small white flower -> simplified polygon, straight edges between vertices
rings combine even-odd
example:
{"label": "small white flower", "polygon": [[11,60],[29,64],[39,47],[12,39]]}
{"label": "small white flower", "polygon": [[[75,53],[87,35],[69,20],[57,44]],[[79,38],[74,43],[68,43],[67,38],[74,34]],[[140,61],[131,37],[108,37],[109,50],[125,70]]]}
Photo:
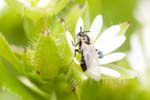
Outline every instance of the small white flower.
{"label": "small white flower", "polygon": [[[104,58],[98,59],[99,65],[90,67],[91,68],[87,68],[87,71],[92,78],[96,80],[99,80],[100,76],[101,73],[107,75],[115,77],[120,77],[120,73],[114,70],[103,66],[105,64],[107,64],[120,60],[125,57],[125,54],[121,52],[111,53],[115,50],[121,46],[124,42],[126,38],[124,35],[118,35],[118,34],[120,31],[120,25],[115,25],[111,27],[106,30],[101,34],[99,34],[101,30],[103,22],[102,17],[101,15],[98,15],[94,20],[89,30],[86,30],[91,32],[87,33],[87,34],[90,38],[91,42],[94,46],[94,48],[100,50],[103,54],[104,56],[102,57]],[[73,54],[74,54],[74,46],[72,44],[72,40],[75,43],[73,40],[72,36],[71,36],[70,32],[66,31],[66,38],[70,48]],[[79,18],[76,25],[76,35],[80,32],[80,28],[81,26],[83,31],[84,30],[84,26],[82,18]],[[76,61],[77,63],[77,60]]]}
{"label": "small white flower", "polygon": [[[137,32],[134,33],[131,38],[131,51],[128,55],[127,57],[128,59],[129,64],[130,64],[133,69],[134,70],[138,73],[138,77],[140,81],[142,84],[142,86],[147,88],[147,85],[149,89],[150,85],[150,73],[149,75],[150,69],[150,51],[147,50],[150,50],[149,42],[147,42],[150,41],[150,34],[149,35],[150,29],[147,30],[147,32],[144,28],[142,31],[143,33],[142,35],[138,36]],[[148,41],[146,42],[144,42],[148,39],[145,38],[149,38]],[[142,36],[142,40],[141,38],[142,41],[140,41],[141,36]]]}
{"label": "small white flower", "polygon": [[35,7],[33,6],[40,8],[46,7],[49,3],[51,0],[40,0],[35,4],[37,5],[33,5],[32,2],[34,1],[30,0],[17,0],[24,5],[26,7]]}
{"label": "small white flower", "polygon": [[135,16],[137,19],[142,25],[142,27],[137,29],[133,34],[131,38],[131,52],[127,55],[128,61],[132,68],[138,73],[138,77],[141,83],[141,86],[147,89],[149,89],[150,87],[150,44],[149,46],[150,40],[150,14],[148,13],[147,13],[150,9],[150,1],[148,0],[139,0],[137,8],[135,12],[136,15]]}

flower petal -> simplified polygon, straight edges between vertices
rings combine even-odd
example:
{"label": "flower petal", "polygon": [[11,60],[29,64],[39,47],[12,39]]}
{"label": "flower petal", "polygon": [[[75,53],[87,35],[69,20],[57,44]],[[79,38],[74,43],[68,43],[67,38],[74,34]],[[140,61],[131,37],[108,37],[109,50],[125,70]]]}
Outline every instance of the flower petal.
{"label": "flower petal", "polygon": [[131,52],[129,53],[127,57],[130,64],[133,69],[139,72],[144,73],[145,73],[145,71],[147,68],[145,57],[143,53],[144,53],[144,52],[141,45],[139,44],[141,44],[137,34],[135,32],[131,37]]}
{"label": "flower petal", "polygon": [[0,0],[0,11],[4,9],[6,7],[7,3],[6,4],[5,0]]}
{"label": "flower petal", "polygon": [[149,18],[150,14],[150,13],[146,13],[149,11],[150,11],[150,7],[149,4],[150,6],[150,1],[148,0],[139,0],[137,5],[137,9],[135,9],[136,11],[135,12],[135,16],[140,23],[143,24],[149,24],[150,20],[150,16]]}
{"label": "flower petal", "polygon": [[96,17],[93,22],[91,26],[89,31],[90,31],[88,34],[88,36],[94,40],[96,40],[96,38],[98,35],[98,34],[100,31],[102,27],[103,22],[102,17],[103,16],[100,15],[96,16]]}
{"label": "flower petal", "polygon": [[120,29],[120,25],[116,25],[112,26],[102,33],[100,37],[98,38],[96,42],[102,41],[106,41],[109,40],[114,37],[119,33],[121,28]]}
{"label": "flower petal", "polygon": [[102,67],[101,65],[101,73],[106,75],[116,77],[120,77],[121,76],[120,73],[114,70],[107,67]]}
{"label": "flower petal", "polygon": [[77,22],[76,27],[76,33],[77,35],[80,31],[81,26],[82,28],[82,32],[84,30],[84,26],[83,19],[80,17]]}
{"label": "flower petal", "polygon": [[37,4],[36,5],[36,6],[41,8],[44,7],[45,7],[49,4],[50,0],[39,0]]}
{"label": "flower petal", "polygon": [[[146,25],[148,26],[144,25],[146,26],[143,28],[143,36],[142,34],[143,38],[143,44],[145,52],[145,54],[148,60],[149,59],[150,59],[150,44],[149,46],[150,40],[150,28],[149,30],[150,25]],[[150,60],[149,60],[149,61],[150,61]]]}
{"label": "flower petal", "polygon": [[97,80],[97,82],[100,78],[101,71],[101,67],[99,66],[92,66],[94,67],[89,67],[87,70],[87,71],[92,79]]}
{"label": "flower petal", "polygon": [[121,36],[117,36],[113,38],[111,38],[111,39],[106,41],[106,40],[101,41],[97,41],[94,45],[95,48],[98,49],[103,52],[104,55],[109,53],[120,47],[125,41],[126,37],[123,35],[119,35]]}
{"label": "flower petal", "polygon": [[125,57],[125,53],[117,52],[119,53],[114,53],[107,55],[100,59],[99,58],[99,62],[102,66],[102,64],[106,64],[110,63],[123,59]]}
{"label": "flower petal", "polygon": [[74,47],[72,43],[73,42],[74,44],[73,38],[69,31],[66,31],[65,33],[66,39],[70,48],[72,53],[74,53]]}
{"label": "flower petal", "polygon": [[145,57],[144,53],[144,49],[142,47],[141,42],[139,38],[137,33],[134,33],[131,38],[131,52],[129,53],[127,57],[129,59],[127,59],[132,68],[136,71],[138,75],[137,75],[138,77],[141,81],[142,85],[146,85],[147,83],[147,72],[146,72],[148,68],[147,63],[148,62],[145,58],[147,55]]}

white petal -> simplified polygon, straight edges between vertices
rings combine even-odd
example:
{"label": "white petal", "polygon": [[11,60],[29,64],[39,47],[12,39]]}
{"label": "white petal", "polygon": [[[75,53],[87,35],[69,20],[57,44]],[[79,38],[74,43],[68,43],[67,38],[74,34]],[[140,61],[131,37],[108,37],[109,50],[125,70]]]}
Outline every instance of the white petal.
{"label": "white petal", "polygon": [[88,36],[94,40],[95,40],[98,35],[98,34],[100,31],[102,27],[103,22],[102,17],[103,16],[100,15],[96,16],[96,17],[93,22],[91,26],[89,31],[90,31],[88,34]]}
{"label": "white petal", "polygon": [[140,42],[137,34],[133,34],[135,35],[132,35],[131,40],[131,51],[127,57],[130,64],[133,69],[139,72],[140,72],[144,73],[141,71],[145,71],[146,67],[146,63],[145,59],[141,45],[141,43]]}
{"label": "white petal", "polygon": [[80,17],[77,22],[76,27],[76,33],[77,35],[80,31],[80,29],[81,27],[83,32],[84,28],[84,24],[82,18]]}
{"label": "white petal", "polygon": [[6,4],[5,0],[0,0],[0,11],[4,9],[6,7],[7,3]]}
{"label": "white petal", "polygon": [[95,66],[88,68],[87,71],[89,74],[92,79],[93,77],[93,79],[98,81],[100,78],[101,71],[101,67],[99,66]]}
{"label": "white petal", "polygon": [[97,41],[94,45],[95,48],[98,49],[103,52],[104,55],[113,51],[120,47],[125,41],[126,37],[122,35],[118,36],[115,37],[110,39],[111,40],[105,41],[106,40],[102,41]]}
{"label": "white petal", "polygon": [[43,7],[47,6],[50,1],[51,0],[39,0],[39,2],[35,5],[38,7]]}
{"label": "white petal", "polygon": [[114,37],[119,33],[121,28],[120,29],[120,25],[116,25],[112,26],[102,33],[100,37],[98,38],[96,42],[102,41],[106,41],[109,40]]}
{"label": "white petal", "polygon": [[[143,35],[142,33],[143,38],[143,42],[146,58],[147,56],[147,59],[150,59],[150,44],[149,46],[150,40],[150,25],[148,25],[144,27],[143,30]],[[149,60],[149,61],[150,61],[150,60]]]}
{"label": "white petal", "polygon": [[116,77],[120,77],[120,73],[112,69],[106,67],[102,67],[101,65],[101,73],[106,75]]}
{"label": "white petal", "polygon": [[135,12],[135,16],[140,23],[145,24],[149,24],[150,20],[150,16],[149,18],[150,14],[150,13],[146,13],[149,11],[150,11],[150,1],[148,0],[139,0],[137,5],[137,9],[135,9],[136,11]]}
{"label": "white petal", "polygon": [[147,78],[146,80],[147,76],[147,71],[146,73],[147,69],[147,64],[146,66],[147,62],[145,59],[145,57],[143,49],[141,45],[140,40],[138,36],[138,34],[134,33],[131,38],[131,52],[128,54],[127,59],[128,57],[128,61],[131,66],[138,74],[139,79],[140,79],[143,84],[147,83]]}
{"label": "white petal", "polygon": [[99,58],[99,63],[102,64],[106,64],[110,63],[123,59],[125,57],[125,53],[118,53],[120,52],[116,53],[109,54],[100,59]]}
{"label": "white petal", "polygon": [[73,42],[74,44],[73,38],[69,31],[66,31],[65,33],[66,39],[70,48],[72,53],[74,53],[74,47],[72,43]]}

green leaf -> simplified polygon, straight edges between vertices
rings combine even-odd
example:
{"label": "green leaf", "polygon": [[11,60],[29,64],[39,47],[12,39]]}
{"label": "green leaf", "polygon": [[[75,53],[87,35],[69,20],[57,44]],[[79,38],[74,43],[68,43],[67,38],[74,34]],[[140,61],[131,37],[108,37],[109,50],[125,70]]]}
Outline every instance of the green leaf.
{"label": "green leaf", "polygon": [[6,70],[6,65],[3,64],[1,60],[3,59],[0,59],[0,79],[1,79],[0,81],[3,85],[7,87],[7,89],[16,94],[24,100],[38,100],[40,96],[35,94],[29,89],[22,84],[16,77],[16,76],[7,69]]}
{"label": "green leaf", "polygon": [[29,53],[31,54],[30,56],[31,58],[29,62],[33,62],[30,64],[32,64],[31,66],[35,67],[37,74],[38,74],[44,79],[51,79],[55,77],[57,75],[60,68],[61,65],[62,67],[62,63],[60,58],[59,55],[57,48],[57,47],[54,41],[49,35],[45,34],[41,34],[39,37],[39,38],[35,44],[35,47],[33,47],[34,49],[33,48],[33,53]]}
{"label": "green leaf", "polygon": [[18,59],[17,58],[13,53],[11,50],[11,47],[10,49],[9,45],[6,40],[2,34],[1,32],[0,35],[0,57],[1,57],[7,60],[8,61],[15,67],[17,71],[22,72],[22,66]]}
{"label": "green leaf", "polygon": [[25,46],[27,42],[27,39],[24,33],[24,31],[22,25],[23,20],[22,16],[21,16],[17,13],[12,10],[11,8],[7,7],[7,9],[3,12],[5,13],[0,14],[0,32],[2,32],[6,38],[9,43],[12,44],[18,45]]}
{"label": "green leaf", "polygon": [[90,16],[89,5],[87,1],[86,1],[82,11],[82,17],[84,21],[84,30],[88,30],[90,26]]}
{"label": "green leaf", "polygon": [[69,1],[70,0],[60,0],[62,1],[58,0],[59,1],[55,0],[51,1],[47,4],[47,6],[40,8],[41,7],[36,7],[37,2],[38,3],[37,1],[33,2],[28,2],[31,3],[31,6],[25,6],[25,5],[21,3],[16,0],[6,0],[6,1],[10,7],[12,7],[15,11],[32,19],[38,19],[45,16],[52,16],[56,15],[62,10],[63,10]]}

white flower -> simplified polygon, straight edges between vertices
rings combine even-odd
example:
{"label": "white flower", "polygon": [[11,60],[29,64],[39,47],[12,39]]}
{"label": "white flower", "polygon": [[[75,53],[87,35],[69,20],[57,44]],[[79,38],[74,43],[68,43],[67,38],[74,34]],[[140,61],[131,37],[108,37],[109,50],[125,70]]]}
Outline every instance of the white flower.
{"label": "white flower", "polygon": [[5,0],[0,0],[0,11],[1,11],[6,7],[7,3],[6,4]]}
{"label": "white flower", "polygon": [[150,1],[148,0],[139,0],[139,4],[137,8],[135,14],[136,12],[136,16],[135,16],[137,19],[142,25],[142,27],[137,29],[134,33],[131,38],[131,52],[128,54],[127,59],[128,57],[128,61],[132,68],[138,73],[138,77],[141,83],[141,87],[142,86],[147,89],[149,89],[150,87],[150,44],[149,46],[150,40],[150,14],[146,12],[150,10]]}
{"label": "white flower", "polygon": [[[114,70],[103,66],[105,64],[107,64],[120,60],[125,57],[125,54],[121,52],[111,53],[123,44],[126,38],[124,35],[118,35],[118,34],[120,31],[120,25],[115,25],[111,27],[106,30],[101,34],[99,34],[101,30],[103,22],[102,17],[101,15],[98,15],[94,20],[89,30],[86,30],[91,32],[87,33],[88,37],[89,36],[91,41],[94,46],[94,48],[100,50],[103,54],[104,55],[103,58],[99,59],[98,58],[99,65],[93,66],[89,68],[87,68],[87,71],[92,78],[96,80],[99,80],[100,76],[100,74],[103,74],[115,77],[120,77],[120,73]],[[74,52],[74,46],[72,44],[73,39],[70,33],[71,32],[66,31],[66,38],[70,48],[72,52],[73,54]],[[76,25],[76,33],[77,35],[80,31],[80,28],[81,26],[83,31],[84,30],[84,26],[82,18],[79,18]],[[77,60],[76,61],[77,63]]]}
{"label": "white flower", "polygon": [[[131,52],[128,54],[127,59],[128,57],[128,61],[132,68],[138,73],[138,77],[140,81],[141,82],[143,87],[147,88],[149,87],[150,89],[150,73],[149,75],[150,69],[150,51],[147,50],[150,50],[149,41],[150,43],[150,31],[149,26],[147,29],[143,29],[142,32],[143,34],[138,36],[137,32],[134,33],[131,38]],[[142,39],[141,37],[142,35]],[[140,41],[141,40],[143,41]]]}
{"label": "white flower", "polygon": [[30,0],[17,0],[24,5],[26,7],[35,7],[33,6],[40,8],[46,7],[49,3],[51,0],[40,0],[35,4],[37,5],[33,5],[32,2],[34,1]]}
{"label": "white flower", "polygon": [[150,0],[138,0],[138,5],[135,11],[135,16],[140,23],[143,24],[150,24],[150,13],[148,13],[150,10]]}

